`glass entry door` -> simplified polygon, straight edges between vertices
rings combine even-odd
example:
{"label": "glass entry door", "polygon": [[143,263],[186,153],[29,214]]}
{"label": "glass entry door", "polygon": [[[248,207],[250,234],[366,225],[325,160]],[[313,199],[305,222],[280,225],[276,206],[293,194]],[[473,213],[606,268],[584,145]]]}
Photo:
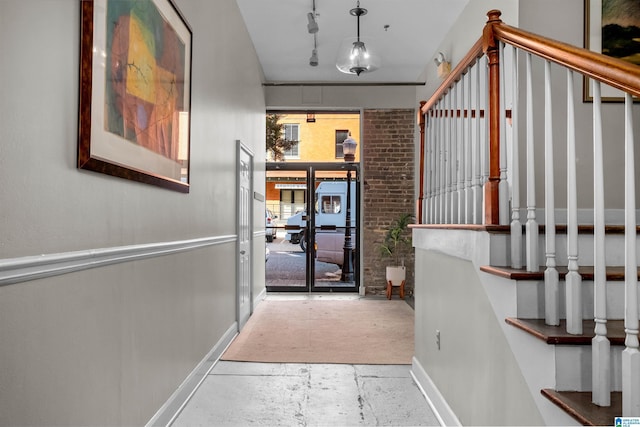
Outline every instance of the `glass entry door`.
{"label": "glass entry door", "polygon": [[[267,208],[276,218],[272,229],[277,231],[269,243],[270,230],[267,225],[267,246],[270,255],[266,263],[266,285],[268,291],[285,292],[357,292],[359,288],[360,273],[359,264],[359,221],[360,215],[359,168],[357,163],[273,164],[267,163],[267,182],[276,182],[272,187],[280,191],[278,206],[267,204]],[[304,205],[296,204],[296,195],[300,199],[300,192],[304,192]]]}
{"label": "glass entry door", "polygon": [[357,190],[358,176],[356,167],[347,169],[348,164],[344,164],[345,169],[331,170],[313,169],[313,174],[315,186],[314,197],[314,215],[312,219],[308,244],[313,245],[312,257],[310,263],[312,274],[311,291],[358,291],[356,276],[360,273],[357,253],[358,229],[356,225],[359,211],[358,207],[359,195]]}

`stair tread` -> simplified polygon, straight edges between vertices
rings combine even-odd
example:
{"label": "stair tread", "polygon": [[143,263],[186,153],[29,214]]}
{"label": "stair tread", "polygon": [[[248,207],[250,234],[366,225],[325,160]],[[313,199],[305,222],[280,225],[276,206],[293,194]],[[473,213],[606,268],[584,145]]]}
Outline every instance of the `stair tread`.
{"label": "stair tread", "polygon": [[[545,266],[541,266],[539,272],[528,272],[525,268],[515,269],[510,267],[500,266],[481,266],[480,270],[497,276],[513,280],[543,280],[544,276]],[[609,281],[624,281],[624,266],[606,266],[606,279]],[[579,266],[578,271],[583,280],[590,281],[594,279],[594,266]],[[566,266],[556,266],[561,281],[566,276],[568,269]],[[640,281],[640,266],[638,269],[638,278]]]}
{"label": "stair tread", "polygon": [[544,389],[540,392],[546,397],[565,411],[583,425],[602,426],[609,426],[614,425],[614,418],[622,414],[622,396],[621,392],[611,392],[611,406],[607,407],[603,407],[593,404],[591,400],[592,392],[560,392],[549,389]]}
{"label": "stair tread", "polygon": [[[590,319],[583,320],[583,334],[579,335],[575,335],[569,334],[566,330],[566,320],[560,320],[560,325],[556,326],[546,325],[544,319],[522,319],[510,317],[504,320],[509,324],[518,328],[549,344],[582,345],[590,345],[592,339],[595,335],[594,331],[595,325],[594,320]],[[607,336],[611,345],[624,345],[625,336],[623,320],[608,320],[606,325],[607,327]]]}

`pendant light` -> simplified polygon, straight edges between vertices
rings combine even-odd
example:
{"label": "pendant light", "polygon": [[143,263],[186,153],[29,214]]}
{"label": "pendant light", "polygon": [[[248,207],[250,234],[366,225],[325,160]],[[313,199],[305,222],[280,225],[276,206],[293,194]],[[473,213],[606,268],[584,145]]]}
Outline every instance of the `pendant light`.
{"label": "pendant light", "polygon": [[357,20],[357,37],[345,39],[340,46],[338,56],[336,63],[337,68],[342,72],[348,74],[354,74],[358,76],[364,72],[371,72],[379,68],[380,62],[378,57],[371,49],[371,43],[367,47],[360,36],[360,17],[367,14],[367,9],[361,8],[359,0],[357,0],[357,7],[350,10],[350,15],[355,16]]}

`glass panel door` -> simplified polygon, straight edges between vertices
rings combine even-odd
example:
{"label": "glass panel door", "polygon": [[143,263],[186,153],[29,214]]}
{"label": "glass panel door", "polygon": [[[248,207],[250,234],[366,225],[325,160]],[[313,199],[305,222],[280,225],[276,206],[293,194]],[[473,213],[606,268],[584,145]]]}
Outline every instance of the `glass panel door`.
{"label": "glass panel door", "polygon": [[308,292],[310,288],[307,269],[307,256],[303,239],[307,226],[308,169],[303,165],[293,165],[285,170],[280,169],[282,165],[277,165],[278,169],[267,167],[267,173],[266,232],[266,243],[269,254],[265,270],[267,291],[286,292]]}
{"label": "glass panel door", "polygon": [[314,214],[312,229],[313,250],[311,254],[311,259],[313,271],[311,287],[311,291],[348,292],[356,292],[359,273],[358,264],[358,238],[356,225],[358,216],[358,180],[357,169],[352,165],[353,169],[345,170],[347,165],[343,164],[336,170],[313,170],[315,189]]}
{"label": "glass panel door", "polygon": [[[271,214],[275,225],[266,228],[269,257],[266,263],[266,279],[267,291],[286,292],[357,292],[359,285],[359,209],[359,169],[356,163],[337,163],[299,164],[267,164],[267,218]],[[269,194],[270,190],[279,192],[278,197]]]}

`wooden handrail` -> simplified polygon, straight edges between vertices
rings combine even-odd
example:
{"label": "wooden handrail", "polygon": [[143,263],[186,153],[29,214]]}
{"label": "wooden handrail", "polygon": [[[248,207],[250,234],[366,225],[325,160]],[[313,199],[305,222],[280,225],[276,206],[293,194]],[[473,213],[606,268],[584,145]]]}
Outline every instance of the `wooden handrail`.
{"label": "wooden handrail", "polygon": [[[498,9],[487,12],[488,20],[484,28],[482,37],[478,39],[465,56],[441,84],[428,101],[422,101],[419,110],[421,117],[434,107],[476,62],[482,55],[487,54],[489,69],[489,100],[488,111],[490,162],[489,181],[485,186],[485,224],[498,224],[499,144],[499,76],[498,69],[500,59],[496,41],[500,41],[543,58],[610,86],[629,93],[636,97],[640,97],[640,67],[625,61],[548,38],[504,24],[500,18],[501,13]],[[418,207],[418,224],[422,221],[422,203],[424,195],[423,159],[421,156],[421,171]],[[420,152],[424,152],[425,137],[424,132],[424,116],[419,119],[420,129]]]}
{"label": "wooden handrail", "polygon": [[[630,93],[636,97],[640,97],[640,74],[638,66],[625,61],[547,38],[539,35],[504,24],[499,18],[486,24],[492,27],[494,37],[498,40],[551,61],[578,72],[584,75],[616,88]],[[500,11],[492,10],[487,15],[499,17]]]}

